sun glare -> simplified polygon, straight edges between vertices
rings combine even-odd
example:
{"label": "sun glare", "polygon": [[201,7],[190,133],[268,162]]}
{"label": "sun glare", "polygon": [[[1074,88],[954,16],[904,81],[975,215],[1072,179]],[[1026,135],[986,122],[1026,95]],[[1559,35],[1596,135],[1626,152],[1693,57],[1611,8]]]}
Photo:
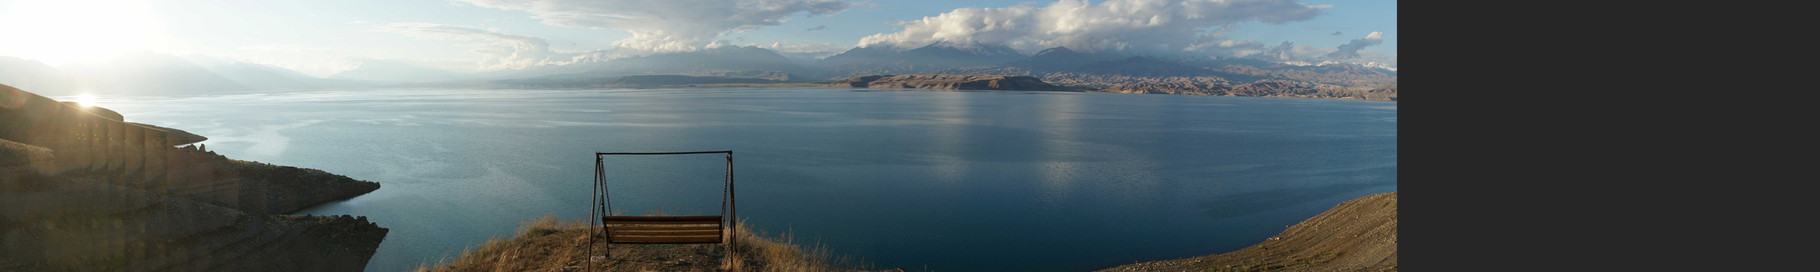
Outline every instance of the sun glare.
{"label": "sun glare", "polygon": [[73,101],[77,103],[80,106],[85,107],[89,107],[96,106],[96,97],[93,95],[89,95],[86,94],[82,95],[78,95],[73,97]]}
{"label": "sun glare", "polygon": [[147,49],[163,36],[156,32],[160,27],[154,13],[144,1],[128,0],[24,0],[8,6],[0,6],[0,41],[0,54],[37,60],[51,65],[98,60],[116,55],[125,51]]}

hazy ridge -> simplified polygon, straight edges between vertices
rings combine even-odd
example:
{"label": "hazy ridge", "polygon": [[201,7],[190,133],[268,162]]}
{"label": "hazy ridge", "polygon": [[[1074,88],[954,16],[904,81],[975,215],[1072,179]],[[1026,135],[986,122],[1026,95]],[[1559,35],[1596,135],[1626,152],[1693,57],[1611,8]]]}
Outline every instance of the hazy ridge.
{"label": "hazy ridge", "polygon": [[467,73],[443,70],[392,60],[366,60],[351,69],[319,78],[274,66],[143,52],[131,53],[106,61],[53,67],[26,59],[0,57],[0,83],[12,84],[48,95],[144,95],[226,93],[343,88],[415,86],[489,88],[562,88],[703,83],[702,79],[674,76],[675,82],[655,81],[666,78],[642,77],[623,81],[626,77],[664,75],[723,78],[714,81],[724,83],[780,82],[785,83],[831,82],[859,76],[902,74],[1010,75],[1031,76],[1050,83],[1104,92],[1206,95],[1321,98],[1392,101],[1396,100],[1397,71],[1354,64],[1297,65],[1252,59],[1146,55],[1109,52],[1081,52],[1060,46],[1028,54],[1002,46],[937,43],[922,47],[904,50],[887,47],[856,47],[828,57],[806,61],[794,60],[769,49],[747,46],[726,46],[696,51],[665,53],[575,63]]}

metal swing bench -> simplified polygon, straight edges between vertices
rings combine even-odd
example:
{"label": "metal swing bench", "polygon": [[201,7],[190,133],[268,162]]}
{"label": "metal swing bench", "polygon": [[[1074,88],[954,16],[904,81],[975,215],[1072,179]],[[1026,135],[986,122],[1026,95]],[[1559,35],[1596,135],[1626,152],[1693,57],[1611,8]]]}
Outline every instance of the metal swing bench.
{"label": "metal swing bench", "polygon": [[[733,245],[729,228],[737,224],[734,209],[732,150],[720,151],[666,152],[596,152],[596,168],[594,180],[595,192],[590,218],[600,217],[602,229],[598,232],[609,245],[616,243],[641,244],[709,244],[716,243],[725,244],[730,249]],[[725,154],[726,164],[725,186],[723,188],[723,201],[720,215],[680,216],[616,216],[611,214],[610,201],[605,180],[603,157],[611,155],[684,155],[687,154]],[[591,235],[590,244],[594,243]]]}

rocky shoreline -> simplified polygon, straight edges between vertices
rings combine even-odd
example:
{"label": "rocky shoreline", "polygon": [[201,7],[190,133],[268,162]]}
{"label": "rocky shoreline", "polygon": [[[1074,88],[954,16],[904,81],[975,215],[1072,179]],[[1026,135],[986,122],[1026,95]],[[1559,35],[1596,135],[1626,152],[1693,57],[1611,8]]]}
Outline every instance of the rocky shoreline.
{"label": "rocky shoreline", "polygon": [[376,190],[380,185],[318,170],[230,159],[198,146],[183,146],[206,138],[178,130],[126,122],[116,112],[64,103],[0,84],[0,271],[358,271],[363,270],[388,231],[363,217],[284,215],[318,204],[350,198]]}
{"label": "rocky shoreline", "polygon": [[1397,87],[1393,85],[1370,89],[1350,88],[1333,85],[1285,81],[1259,81],[1250,83],[1239,84],[1194,82],[1156,82],[1117,84],[1094,91],[1098,92],[1146,94],[1197,95],[1296,98],[1333,99],[1375,101],[1397,101]]}
{"label": "rocky shoreline", "polygon": [[1120,80],[1097,79],[1084,81],[1071,78],[1055,78],[1063,85],[1053,84],[1048,79],[1022,75],[928,74],[911,74],[907,75],[872,75],[855,77],[823,85],[828,87],[889,88],[942,90],[1018,90],[1041,91],[1073,91],[1118,93],[1229,96],[1332,99],[1376,101],[1397,101],[1397,88],[1394,84],[1383,87],[1366,89],[1345,87],[1339,85],[1279,80],[1262,80],[1246,83],[1237,83],[1220,80],[1201,80],[1197,78],[1127,78]]}
{"label": "rocky shoreline", "polygon": [[[1353,79],[1344,77],[1320,82],[1259,77],[1241,81],[1209,76],[1186,76],[1154,77],[1052,73],[1040,77],[1018,74],[963,74],[883,74],[859,76],[831,82],[824,81],[810,82],[756,78],[679,75],[632,75],[610,79],[595,79],[588,81],[535,82],[501,81],[502,86],[553,88],[585,88],[716,87],[740,86],[753,87],[784,87],[817,86],[836,88],[872,88],[946,90],[1004,90],[1093,92],[1116,93],[1299,98],[1376,101],[1398,101],[1398,86],[1392,81],[1387,83],[1375,78]],[[993,72],[989,71],[962,71],[967,72]]]}

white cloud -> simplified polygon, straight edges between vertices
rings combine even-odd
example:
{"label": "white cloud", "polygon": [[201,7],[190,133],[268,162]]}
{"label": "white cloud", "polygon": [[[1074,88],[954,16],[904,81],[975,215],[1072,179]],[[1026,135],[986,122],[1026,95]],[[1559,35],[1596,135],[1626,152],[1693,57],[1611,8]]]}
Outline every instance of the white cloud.
{"label": "white cloud", "polygon": [[767,44],[756,44],[750,46],[771,50],[787,57],[809,60],[822,58],[840,53],[850,48],[848,46],[829,43],[791,43],[774,41]]}
{"label": "white cloud", "polygon": [[276,53],[303,54],[316,54],[336,52],[336,50],[328,47],[304,45],[292,44],[265,44],[263,45],[249,46],[241,47],[242,50],[261,52]]}
{"label": "white cloud", "polygon": [[791,16],[800,13],[812,15],[824,15],[836,13],[846,8],[851,4],[838,0],[458,0],[475,6],[507,10],[527,11],[547,25],[607,29],[627,30],[633,37],[614,42],[614,46],[626,49],[654,52],[690,51],[706,48],[717,39],[729,33],[782,24]]}
{"label": "white cloud", "polygon": [[1257,54],[1245,55],[1234,55],[1240,57],[1248,57],[1280,62],[1305,62],[1311,60],[1313,56],[1318,56],[1330,53],[1335,51],[1335,49],[1320,49],[1314,48],[1304,45],[1296,45],[1291,42],[1285,41],[1275,46],[1265,47],[1258,47],[1263,50]]}
{"label": "white cloud", "polygon": [[509,34],[491,30],[427,23],[392,23],[370,29],[376,31],[396,33],[415,38],[426,39],[465,41],[477,41],[481,43],[469,44],[473,52],[481,54],[483,58],[474,67],[481,70],[518,69],[534,66],[572,63],[579,53],[571,52],[559,52],[551,50],[546,39],[535,37]]}
{"label": "white cloud", "polygon": [[756,44],[751,46],[767,49],[781,53],[827,53],[830,55],[847,50],[849,47],[844,46],[831,43],[791,43],[775,41],[767,44]]}
{"label": "white cloud", "polygon": [[859,46],[887,45],[902,48],[914,48],[941,41],[957,44],[999,44],[1022,50],[1030,51],[1059,46],[1090,52],[1126,51],[1154,53],[1176,53],[1192,49],[1209,49],[1218,44],[1207,32],[1217,32],[1233,24],[1254,21],[1273,24],[1312,19],[1324,6],[1303,5],[1293,0],[1111,0],[1096,4],[1083,0],[1062,0],[1041,7],[1028,5],[994,8],[961,8],[935,16],[897,23],[905,28],[900,32],[871,35],[860,40]]}
{"label": "white cloud", "polygon": [[218,54],[210,54],[206,57],[235,61],[240,61],[273,66],[292,70],[316,77],[323,77],[357,67],[359,62],[348,57],[346,50],[324,46],[293,44],[263,44],[259,45],[239,47],[240,52],[222,52]]}
{"label": "white cloud", "polygon": [[1361,57],[1359,51],[1366,47],[1377,45],[1383,42],[1382,32],[1371,32],[1365,38],[1352,40],[1345,44],[1341,45],[1333,52],[1326,55],[1327,58],[1334,59],[1352,59]]}
{"label": "white cloud", "polygon": [[1304,45],[1298,45],[1286,41],[1274,46],[1263,46],[1259,43],[1254,41],[1224,41],[1214,50],[1203,50],[1211,52],[1218,50],[1230,50],[1231,56],[1253,58],[1279,62],[1312,64],[1316,63],[1339,62],[1363,64],[1372,63],[1395,65],[1396,59],[1394,55],[1385,55],[1381,53],[1368,51],[1362,51],[1363,48],[1380,44],[1383,40],[1383,34],[1379,32],[1372,32],[1364,38],[1355,39],[1334,48],[1315,48]]}

